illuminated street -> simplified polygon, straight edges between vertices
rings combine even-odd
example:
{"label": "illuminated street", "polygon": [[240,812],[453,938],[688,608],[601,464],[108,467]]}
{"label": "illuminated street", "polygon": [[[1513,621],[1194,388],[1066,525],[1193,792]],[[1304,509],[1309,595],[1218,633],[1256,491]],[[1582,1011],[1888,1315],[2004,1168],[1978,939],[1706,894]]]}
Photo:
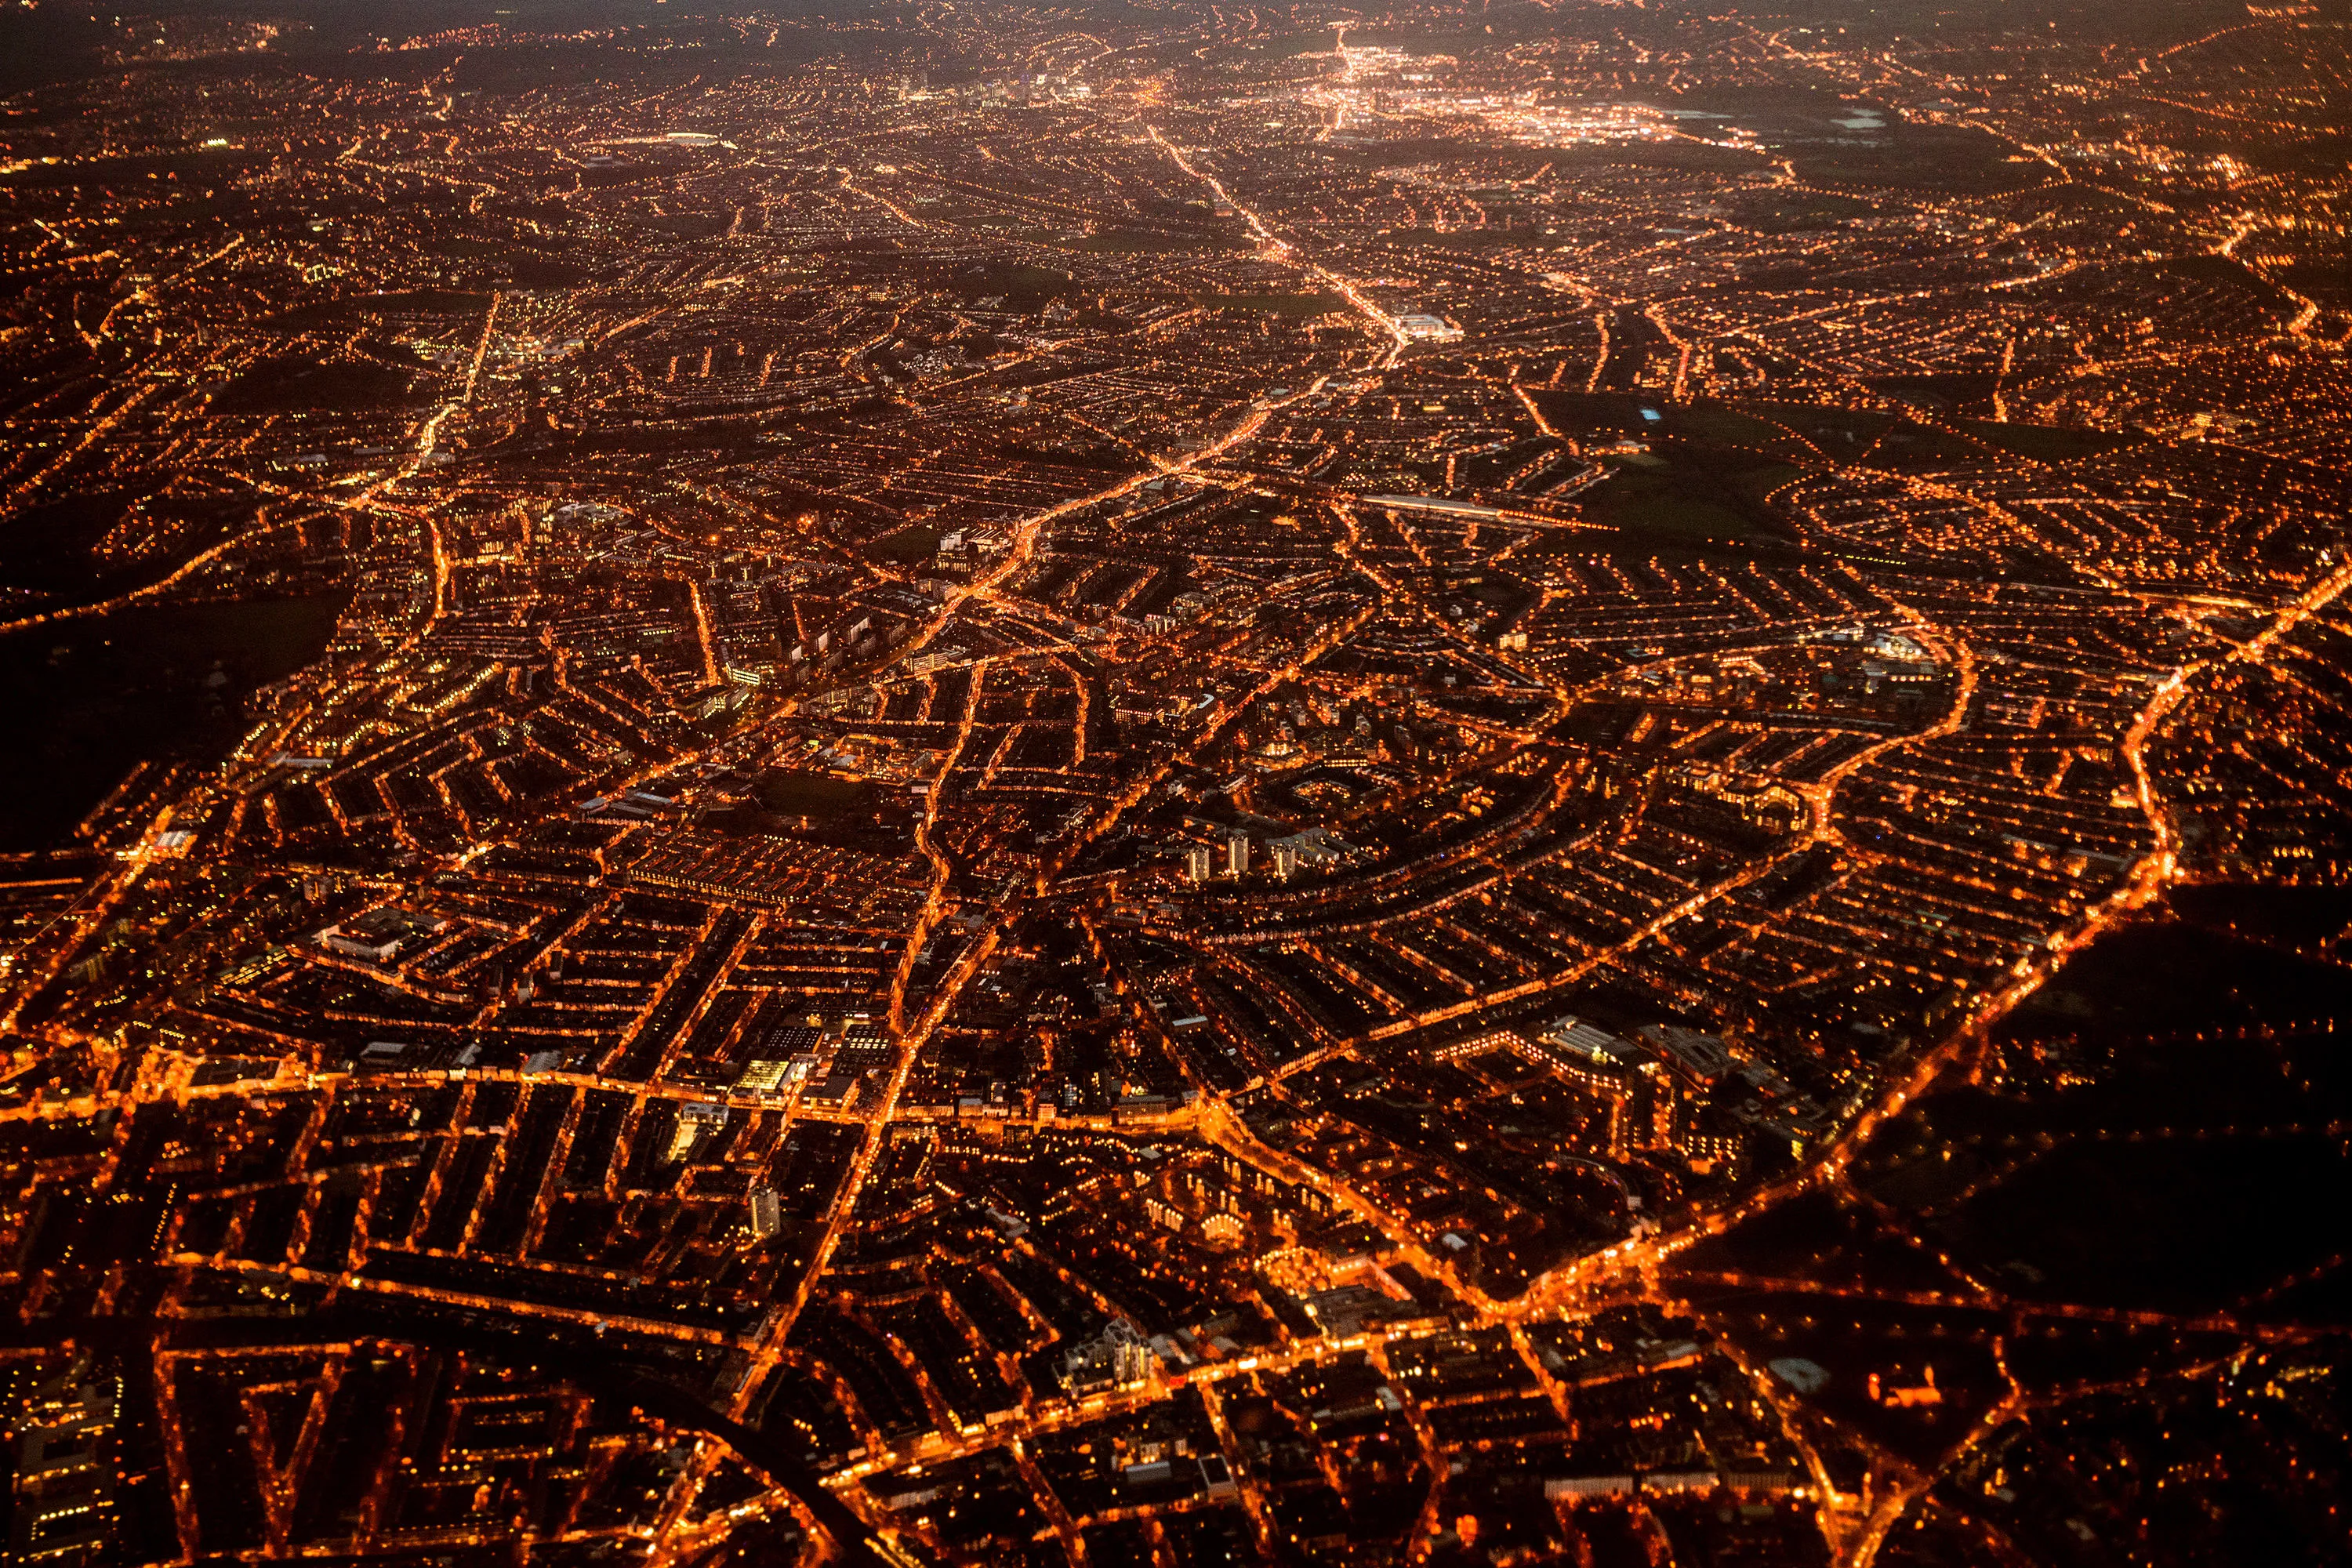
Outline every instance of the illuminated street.
{"label": "illuminated street", "polygon": [[2347,1167],[2352,1146],[2352,406],[2346,5],[1558,3],[1370,10],[1212,5],[763,8],[711,0],[205,0],[104,13],[28,0],[1,15],[0,693],[16,741],[0,788],[0,1431],[7,1561],[53,1565],[1386,1567],[2195,1568],[2347,1563]]}

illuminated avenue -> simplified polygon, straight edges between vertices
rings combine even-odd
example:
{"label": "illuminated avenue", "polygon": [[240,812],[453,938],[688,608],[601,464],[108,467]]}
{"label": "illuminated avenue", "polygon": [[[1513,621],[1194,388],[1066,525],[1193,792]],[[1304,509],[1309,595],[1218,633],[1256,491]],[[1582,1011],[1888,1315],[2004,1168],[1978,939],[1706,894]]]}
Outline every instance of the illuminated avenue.
{"label": "illuminated avenue", "polygon": [[16,743],[0,791],[0,1426],[7,1560],[45,1563],[727,1564],[2258,1564],[2351,1561],[2352,1394],[2342,1373],[2352,1090],[2335,1037],[2352,1007],[2352,10],[2326,5],[1492,4],[1409,8],[920,4],[781,10],[688,0],[300,1],[97,13],[28,0],[0,22],[0,700]]}

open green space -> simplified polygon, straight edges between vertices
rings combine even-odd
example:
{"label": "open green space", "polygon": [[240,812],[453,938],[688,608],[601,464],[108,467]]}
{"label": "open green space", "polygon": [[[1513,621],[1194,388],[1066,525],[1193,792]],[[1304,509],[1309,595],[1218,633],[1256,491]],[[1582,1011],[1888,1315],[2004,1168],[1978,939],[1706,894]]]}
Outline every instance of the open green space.
{"label": "open green space", "polygon": [[1349,308],[1343,296],[1330,292],[1252,294],[1248,293],[1196,295],[1193,302],[1205,309],[1267,314],[1294,319],[1306,319]]}
{"label": "open green space", "polygon": [[782,816],[824,819],[869,809],[875,794],[871,784],[823,773],[786,770],[768,773],[759,784],[756,794],[761,805]]}
{"label": "open green space", "polygon": [[1582,498],[1586,517],[1616,527],[1638,542],[1688,545],[1775,537],[1764,522],[1759,500],[1766,489],[1802,471],[1784,464],[1719,467],[1685,447],[1647,462],[1616,462],[1612,479]]}
{"label": "open green space", "polygon": [[2096,456],[2122,447],[2141,444],[2145,437],[2095,430],[1988,421],[1961,421],[1961,427],[1977,439],[2011,453],[2040,462],[2057,463]]}
{"label": "open green space", "polygon": [[1663,410],[1667,434],[1696,441],[1725,446],[1741,446],[1769,450],[1792,445],[1788,430],[1771,422],[1723,404],[1677,405]]}
{"label": "open green space", "polygon": [[1900,423],[1903,416],[1886,410],[1848,408],[1835,405],[1757,403],[1745,405],[1761,419],[1781,426],[1834,458],[1853,458]]}
{"label": "open green space", "polygon": [[208,411],[218,414],[247,414],[315,411],[358,412],[404,405],[411,402],[412,373],[395,366],[362,361],[320,362],[291,355],[264,361],[232,380],[211,399]]}
{"label": "open green space", "polygon": [[1716,447],[1742,447],[1802,460],[1815,455],[1772,416],[1776,414],[1841,414],[1841,410],[1780,409],[1759,405],[1755,413],[1729,404],[1713,401],[1675,403],[1655,394],[1541,391],[1531,394],[1552,426],[1570,435],[1621,434],[1649,439],[1668,437]]}
{"label": "open green space", "polygon": [[1497,225],[1485,227],[1466,227],[1444,230],[1430,228],[1392,229],[1381,236],[1387,244],[1463,249],[1479,249],[1528,245],[1531,238],[1528,228]]}
{"label": "open green space", "polygon": [[[1874,201],[1834,193],[1796,189],[1776,189],[1745,194],[1732,205],[1733,219],[1743,226],[1766,234],[1796,233],[1832,227],[1849,219],[1867,216],[1877,209]],[[1791,266],[1742,273],[1743,284],[1762,289],[1810,287],[1818,275],[1811,268]]]}
{"label": "open green space", "polygon": [[243,695],[310,663],[324,648],[345,600],[335,596],[143,606],[0,636],[0,720],[11,736],[15,765],[0,773],[0,848],[26,849],[55,845],[140,762],[181,759],[208,761],[226,754],[244,731]]}
{"label": "open green space", "polygon": [[1110,229],[1069,243],[1067,248],[1087,252],[1110,254],[1162,254],[1238,247],[1237,243],[1223,237],[1205,234],[1129,229]]}
{"label": "open green space", "polygon": [[1044,300],[1068,291],[1075,286],[1069,272],[1025,263],[989,260],[962,268],[954,274],[949,285],[968,299],[1002,296],[1020,309],[1031,309]]}
{"label": "open green space", "polygon": [[1896,187],[1985,194],[2020,190],[2062,177],[2040,159],[2018,153],[2011,145],[1970,128],[1890,124],[1871,140],[1790,137],[1780,142],[1805,182],[1869,187]]}
{"label": "open green space", "polygon": [[96,602],[155,581],[250,523],[257,509],[251,498],[229,494],[180,494],[152,479],[137,488],[92,491],[25,509],[0,524],[0,584],[60,596],[51,604]]}
{"label": "open green space", "polygon": [[448,322],[466,321],[478,322],[489,305],[489,294],[428,289],[385,293],[350,294],[299,306],[266,320],[259,325],[271,331],[301,331],[351,324],[370,317],[438,317]]}
{"label": "open green space", "polygon": [[901,528],[863,547],[863,553],[871,559],[900,564],[930,560],[937,551],[941,532],[937,527],[918,523]]}

